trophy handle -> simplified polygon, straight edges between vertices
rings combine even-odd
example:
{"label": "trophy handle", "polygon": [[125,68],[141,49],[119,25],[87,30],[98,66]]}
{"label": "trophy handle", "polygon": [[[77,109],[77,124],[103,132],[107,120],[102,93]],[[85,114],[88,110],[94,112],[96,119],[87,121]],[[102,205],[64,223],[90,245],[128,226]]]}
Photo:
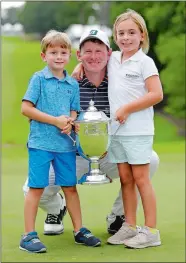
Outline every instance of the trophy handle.
{"label": "trophy handle", "polygon": [[73,141],[73,146],[77,145],[76,144],[76,140],[73,139],[70,134],[67,134],[69,138]]}
{"label": "trophy handle", "polygon": [[104,152],[106,153],[103,153],[99,159],[102,159],[103,158],[107,155],[108,151]]}

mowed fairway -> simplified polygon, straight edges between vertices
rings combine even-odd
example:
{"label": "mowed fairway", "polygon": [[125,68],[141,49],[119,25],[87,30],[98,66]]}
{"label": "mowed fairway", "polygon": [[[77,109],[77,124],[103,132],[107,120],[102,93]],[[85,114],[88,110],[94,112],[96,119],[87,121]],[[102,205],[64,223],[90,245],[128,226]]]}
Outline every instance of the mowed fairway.
{"label": "mowed fairway", "polygon": [[[160,230],[162,241],[162,246],[156,248],[140,249],[141,250],[126,249],[123,245],[117,246],[107,245],[106,241],[109,236],[106,230],[106,216],[109,212],[119,190],[119,180],[115,180],[112,184],[99,186],[78,186],[81,202],[84,225],[91,229],[94,234],[101,238],[103,246],[96,248],[75,245],[73,238],[71,221],[68,213],[65,217],[64,222],[65,231],[62,235],[56,236],[47,236],[43,235],[43,226],[46,215],[43,211],[39,209],[37,219],[36,228],[41,239],[48,248],[48,253],[42,254],[31,254],[19,250],[19,243],[21,235],[24,231],[23,208],[24,199],[22,189],[23,184],[27,176],[27,153],[25,145],[28,133],[28,122],[20,113],[20,109],[21,99],[26,89],[29,78],[33,72],[41,68],[45,65],[40,62],[39,53],[39,43],[22,41],[15,39],[4,39],[2,44],[3,66],[2,112],[3,118],[2,179],[2,205],[1,209],[2,229],[2,246],[1,261],[4,262],[185,262],[185,152],[185,142],[181,139],[176,137],[176,128],[158,115],[155,119],[156,127],[155,148],[160,158],[160,166],[156,174],[153,179],[153,183],[157,196],[158,218],[158,227]],[[141,205],[138,214],[138,224],[143,224],[143,215]],[[75,59],[73,56],[73,63],[69,67],[69,72],[75,63]]]}
{"label": "mowed fairway", "polygon": [[[119,179],[110,185],[96,186],[78,186],[81,201],[84,224],[92,230],[102,241],[102,246],[97,248],[90,248],[76,245],[73,240],[71,220],[67,214],[64,220],[65,231],[63,235],[50,237],[43,235],[43,225],[45,217],[45,213],[39,209],[37,220],[37,230],[41,239],[46,245],[48,249],[48,253],[39,255],[26,253],[18,249],[20,237],[23,231],[23,197],[22,186],[27,174],[27,169],[26,150],[14,147],[3,149],[2,186],[2,261],[5,262],[100,262],[184,262],[185,252],[185,178],[184,174],[185,170],[184,163],[183,144],[181,153],[171,153],[169,152],[160,154],[161,163],[157,173],[153,179],[153,183],[156,191],[158,204],[158,226],[161,232],[162,243],[161,247],[137,250],[127,249],[122,246],[115,246],[107,245],[106,241],[109,236],[106,232],[106,223],[105,218],[110,209],[119,188]],[[139,224],[143,222],[142,208],[140,208],[138,219]]]}

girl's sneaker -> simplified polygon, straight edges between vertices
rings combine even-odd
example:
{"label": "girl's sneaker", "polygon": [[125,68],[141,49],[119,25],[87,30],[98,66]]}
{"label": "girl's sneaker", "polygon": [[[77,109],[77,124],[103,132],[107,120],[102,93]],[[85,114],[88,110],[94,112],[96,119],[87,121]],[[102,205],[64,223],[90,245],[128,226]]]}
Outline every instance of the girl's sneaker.
{"label": "girl's sneaker", "polygon": [[125,240],[133,237],[137,235],[138,233],[138,228],[135,228],[131,226],[126,222],[124,222],[121,227],[118,231],[117,233],[116,233],[107,240],[107,243],[115,245],[125,244],[124,243]]}
{"label": "girl's sneaker", "polygon": [[37,235],[37,232],[31,232],[26,235],[23,235],[21,241],[20,240],[20,244],[19,248],[22,250],[33,253],[41,253],[46,252],[46,247],[44,245],[39,239]]}
{"label": "girl's sneaker", "polygon": [[96,238],[87,228],[83,227],[78,231],[79,232],[74,233],[75,243],[78,244],[82,244],[87,246],[96,247],[101,245],[101,243],[100,239]]}
{"label": "girl's sneaker", "polygon": [[141,228],[138,234],[134,237],[124,241],[124,245],[131,248],[143,248],[156,246],[160,246],[161,244],[161,242],[159,230],[155,229],[151,230],[149,227],[145,226]]}

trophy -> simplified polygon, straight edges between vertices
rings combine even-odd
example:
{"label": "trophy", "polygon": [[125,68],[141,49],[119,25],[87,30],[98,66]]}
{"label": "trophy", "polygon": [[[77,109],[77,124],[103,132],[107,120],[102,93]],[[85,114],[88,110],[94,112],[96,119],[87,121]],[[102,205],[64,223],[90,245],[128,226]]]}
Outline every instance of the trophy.
{"label": "trophy", "polygon": [[89,108],[85,111],[81,111],[75,123],[80,124],[80,129],[78,133],[80,145],[84,156],[88,157],[90,164],[90,170],[86,178],[86,181],[82,184],[91,184],[89,185],[104,184],[111,183],[112,181],[107,175],[100,170],[99,163],[99,159],[104,156],[106,152],[108,144],[108,125],[110,120],[103,111],[98,111],[94,105],[94,101],[91,100],[89,103]]}

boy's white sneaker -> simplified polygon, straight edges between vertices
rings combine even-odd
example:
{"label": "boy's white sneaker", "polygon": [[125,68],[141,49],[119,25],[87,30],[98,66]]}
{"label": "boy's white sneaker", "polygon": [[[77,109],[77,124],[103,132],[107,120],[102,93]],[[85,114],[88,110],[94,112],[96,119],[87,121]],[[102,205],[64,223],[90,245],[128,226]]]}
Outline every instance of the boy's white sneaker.
{"label": "boy's white sneaker", "polygon": [[124,241],[124,245],[131,248],[143,248],[156,246],[160,246],[161,244],[161,242],[159,230],[157,230],[156,228],[155,233],[152,233],[149,228],[150,227],[145,226],[143,227],[142,227],[137,235],[131,238]]}
{"label": "boy's white sneaker", "polygon": [[138,234],[138,230],[136,227],[136,229],[130,226],[128,223],[124,222],[122,225],[122,226],[118,231],[118,232],[109,238],[108,237],[107,243],[116,245],[123,244],[125,240],[133,237],[137,235]]}

